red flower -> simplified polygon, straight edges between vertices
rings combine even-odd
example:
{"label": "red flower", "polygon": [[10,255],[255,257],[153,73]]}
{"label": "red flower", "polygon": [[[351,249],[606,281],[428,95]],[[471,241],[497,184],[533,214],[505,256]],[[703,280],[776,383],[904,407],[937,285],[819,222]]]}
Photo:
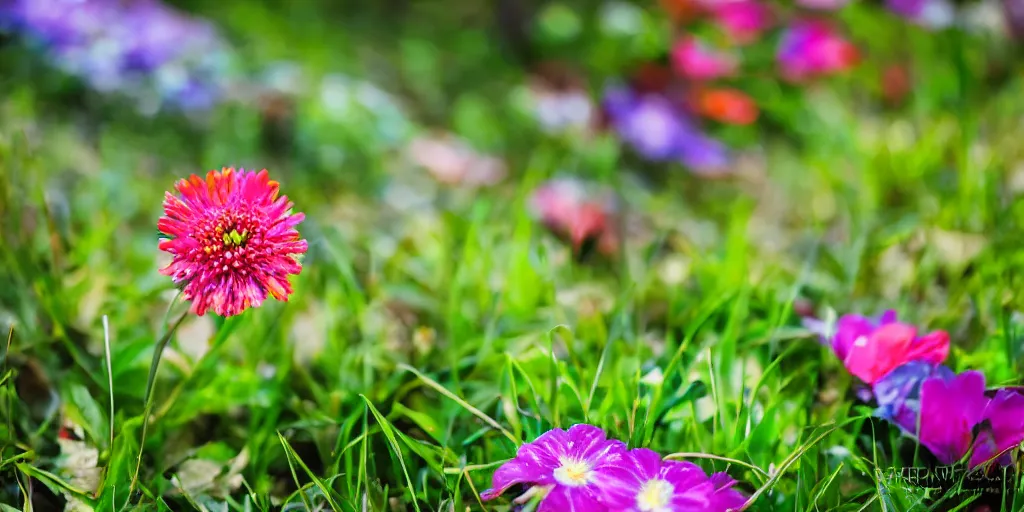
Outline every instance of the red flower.
{"label": "red flower", "polygon": [[607,255],[614,255],[618,249],[618,238],[614,218],[616,211],[614,200],[605,190],[597,191],[587,184],[573,179],[556,179],[546,183],[533,192],[530,202],[532,213],[554,233],[568,240],[576,251],[582,250],[583,245],[593,241],[598,252]]}
{"label": "red flower", "polygon": [[699,90],[695,95],[694,107],[699,115],[727,124],[748,125],[756,121],[759,114],[759,110],[754,100],[741,91],[725,88]]}
{"label": "red flower", "polygon": [[173,278],[174,282],[183,286],[184,297],[193,302],[192,311],[201,316],[209,309],[222,316],[238,315],[249,307],[258,307],[268,294],[284,302],[293,291],[287,277],[302,271],[298,258],[308,247],[295,228],[304,218],[304,214],[290,212],[293,205],[285,196],[278,196],[279,184],[270,180],[266,169],[258,172],[225,168],[221,171],[210,171],[204,180],[194,175],[175,184],[180,196],[166,192],[164,203],[165,216],[159,220],[158,229],[167,237],[160,240],[159,248],[173,255],[173,261],[159,272]]}

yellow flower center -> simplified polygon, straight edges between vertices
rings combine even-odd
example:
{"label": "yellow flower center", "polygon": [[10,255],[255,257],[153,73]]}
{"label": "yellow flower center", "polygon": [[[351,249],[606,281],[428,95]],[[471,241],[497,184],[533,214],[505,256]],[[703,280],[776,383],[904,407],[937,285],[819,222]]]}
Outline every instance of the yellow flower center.
{"label": "yellow flower center", "polygon": [[642,487],[636,498],[638,510],[644,512],[671,512],[670,503],[673,495],[674,489],[672,485],[664,480],[656,479],[652,479],[645,483]]}
{"label": "yellow flower center", "polygon": [[591,479],[591,468],[589,464],[584,461],[566,457],[561,457],[559,461],[561,465],[555,470],[553,474],[555,478],[560,484],[573,487],[586,485]]}

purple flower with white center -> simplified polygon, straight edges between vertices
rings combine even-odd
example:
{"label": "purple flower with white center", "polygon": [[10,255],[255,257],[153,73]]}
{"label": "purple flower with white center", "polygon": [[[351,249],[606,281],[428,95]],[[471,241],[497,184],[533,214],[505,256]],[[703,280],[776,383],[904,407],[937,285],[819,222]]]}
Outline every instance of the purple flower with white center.
{"label": "purple flower with white center", "polygon": [[732,487],[736,482],[725,473],[717,473],[709,476],[698,466],[689,462],[662,460],[659,454],[649,449],[635,449],[628,453],[623,464],[613,470],[618,483],[605,489],[607,509],[619,512],[670,512],[679,511],[702,512],[725,512],[731,510],[740,510],[746,502],[746,498]]}
{"label": "purple flower with white center", "polygon": [[578,424],[568,430],[552,429],[535,440],[520,447],[515,457],[497,469],[493,476],[492,488],[480,494],[483,500],[492,500],[514,485],[525,484],[533,486],[519,501],[540,494],[544,496],[536,512],[592,511],[599,512],[606,510],[601,498],[607,490],[619,485],[613,476],[613,470],[621,466],[627,454],[625,446],[621,441],[607,439],[605,432],[597,426]]}
{"label": "purple flower with white center", "polygon": [[935,29],[945,28],[953,23],[955,16],[955,8],[949,0],[886,0],[887,7],[894,13],[922,26]]}
{"label": "purple flower with white center", "polygon": [[623,141],[630,145],[645,158],[654,161],[678,161],[698,174],[707,175],[721,174],[729,164],[729,153],[723,144],[701,132],[689,117],[662,95],[654,94],[640,94],[626,87],[612,87],[605,94],[604,107],[610,118],[613,127]]}

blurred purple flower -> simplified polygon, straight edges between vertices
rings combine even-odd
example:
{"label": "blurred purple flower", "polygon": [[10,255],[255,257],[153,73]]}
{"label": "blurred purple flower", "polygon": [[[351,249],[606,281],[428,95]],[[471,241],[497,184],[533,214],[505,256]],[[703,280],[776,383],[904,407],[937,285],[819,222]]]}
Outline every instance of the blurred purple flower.
{"label": "blurred purple flower", "polygon": [[226,46],[211,25],[178,12],[155,0],[124,2],[113,0],[12,0],[0,7],[0,27],[20,33],[28,40],[44,48],[55,65],[66,72],[81,77],[92,87],[102,92],[121,91],[152,103],[154,96],[158,101],[174,104],[185,110],[201,110],[213,106],[224,93]]}
{"label": "blurred purple flower", "polygon": [[1002,6],[1007,27],[1010,33],[1014,38],[1019,39],[1024,38],[1024,0],[1002,0]]}
{"label": "blurred purple flower", "polygon": [[603,493],[620,484],[612,475],[612,470],[622,465],[626,454],[625,444],[620,441],[607,439],[605,431],[592,425],[578,424],[567,430],[553,429],[542,435],[533,442],[522,445],[514,458],[504,464],[494,473],[492,488],[480,494],[483,500],[492,500],[514,485],[525,484],[533,486],[524,497],[545,493],[537,512],[560,512],[569,510],[588,511],[601,511],[606,510],[601,500]]}
{"label": "blurred purple flower", "polygon": [[685,114],[661,94],[641,94],[624,87],[613,87],[606,91],[604,105],[614,129],[621,139],[646,158],[653,161],[679,161],[696,173],[706,175],[721,174],[729,163],[728,151],[723,144],[701,132]]}
{"label": "blurred purple flower", "polygon": [[823,10],[836,10],[841,8],[848,4],[851,0],[797,0],[797,4],[802,7],[810,9]]}
{"label": "blurred purple flower", "polygon": [[854,45],[842,37],[827,24],[817,20],[798,20],[789,26],[783,35],[776,55],[783,77],[792,81],[802,81],[819,76],[832,74],[844,71],[856,65],[860,58],[859,52]]}
{"label": "blurred purple flower", "polygon": [[649,449],[636,449],[630,451],[621,465],[613,470],[619,484],[610,486],[605,491],[607,509],[622,512],[637,512],[683,510],[697,512],[724,512],[728,510],[739,510],[746,503],[746,498],[732,487],[736,482],[725,473],[717,473],[709,476],[698,466],[689,462],[662,460],[659,454]]}
{"label": "blurred purple flower", "polygon": [[920,25],[930,28],[945,28],[953,23],[955,16],[955,7],[947,0],[886,0],[887,7],[894,13]]}

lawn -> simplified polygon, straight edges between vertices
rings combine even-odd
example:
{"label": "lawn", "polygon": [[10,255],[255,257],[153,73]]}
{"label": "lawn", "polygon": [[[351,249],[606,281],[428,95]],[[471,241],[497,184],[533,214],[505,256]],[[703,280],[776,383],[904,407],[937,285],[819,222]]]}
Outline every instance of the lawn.
{"label": "lawn", "polygon": [[[223,46],[190,49],[223,96],[177,108],[165,82],[103,87],[96,67],[70,68],[0,6],[0,329],[0,510],[133,510],[552,511],[559,492],[580,492],[551,471],[492,497],[496,471],[546,432],[587,423],[624,444],[699,465],[699,475],[726,472],[749,511],[1024,510],[1019,444],[1024,438],[1024,395],[1016,391],[1024,365],[1024,71],[1018,45],[1003,28],[998,2],[962,2],[955,27],[932,27],[869,1],[823,10],[766,1],[771,21],[748,43],[706,15],[683,16],[685,2],[392,2],[175,2],[176,7],[208,22]],[[192,280],[160,273],[172,262],[164,204],[180,180],[225,168],[266,170],[304,219],[296,228],[305,244],[285,302],[271,298],[229,316],[215,305],[199,316]],[[975,450],[988,433],[1013,445],[980,486],[962,449],[949,459],[883,414],[881,381],[918,360],[984,376],[984,409],[968,414],[958,381],[933,373],[909,395],[927,422]],[[846,49],[808,62],[813,76],[775,64],[794,19],[823,19]],[[659,147],[659,119],[637,116],[648,88],[679,85],[700,114],[686,113],[688,142]],[[743,64],[712,79],[663,77],[680,62],[671,49],[688,34],[730,49]],[[845,314],[875,317],[891,309],[915,331],[894,342],[875,324],[844,351],[881,340],[869,355],[838,357],[832,337]],[[226,248],[256,247],[248,231],[223,234]],[[635,510],[718,510],[712,503]],[[170,48],[202,39],[191,34],[159,43]],[[619,510],[615,505],[577,506],[576,512]],[[1000,395],[1009,406],[990,415]]]}

